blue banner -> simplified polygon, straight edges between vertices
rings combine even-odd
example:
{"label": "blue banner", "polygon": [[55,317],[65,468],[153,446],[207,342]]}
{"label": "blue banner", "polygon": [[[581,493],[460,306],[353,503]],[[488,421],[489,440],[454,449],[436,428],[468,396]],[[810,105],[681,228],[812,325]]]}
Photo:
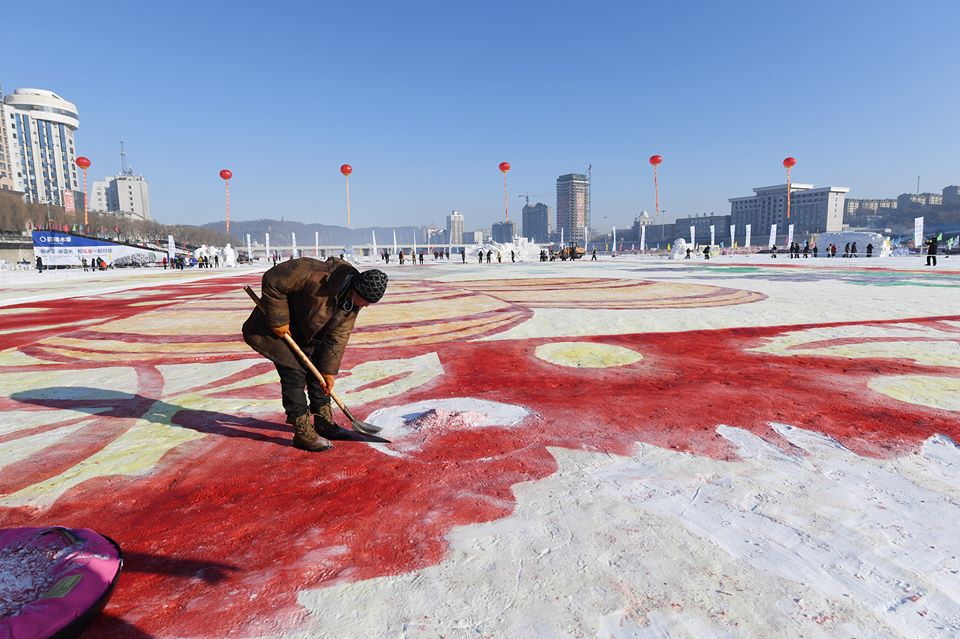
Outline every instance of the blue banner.
{"label": "blue banner", "polygon": [[166,255],[161,251],[58,231],[46,230],[33,230],[32,235],[35,255],[40,257],[46,266],[81,266],[84,259],[89,263],[96,258],[103,259],[108,265],[123,266],[139,266],[158,263]]}

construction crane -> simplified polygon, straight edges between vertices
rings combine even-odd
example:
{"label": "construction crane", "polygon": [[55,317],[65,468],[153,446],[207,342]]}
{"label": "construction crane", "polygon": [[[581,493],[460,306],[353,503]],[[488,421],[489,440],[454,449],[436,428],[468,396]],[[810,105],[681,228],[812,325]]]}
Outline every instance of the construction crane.
{"label": "construction crane", "polygon": [[525,205],[529,206],[529,201],[531,197],[547,197],[551,194],[536,194],[524,193],[526,194],[521,194],[516,197],[525,198]]}

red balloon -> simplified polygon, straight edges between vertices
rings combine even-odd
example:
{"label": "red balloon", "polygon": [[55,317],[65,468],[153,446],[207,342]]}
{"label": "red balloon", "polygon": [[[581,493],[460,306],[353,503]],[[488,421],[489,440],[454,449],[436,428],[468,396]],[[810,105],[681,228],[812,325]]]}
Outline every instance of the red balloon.
{"label": "red balloon", "polygon": [[499,169],[500,171],[505,173],[509,171],[511,167],[511,165],[507,162],[501,162],[499,165]]}
{"label": "red balloon", "polygon": [[232,172],[227,169],[223,169],[219,172],[219,176],[224,180],[230,180],[233,176]]}
{"label": "red balloon", "polygon": [[87,157],[81,156],[76,158],[75,162],[80,168],[85,169],[89,168],[93,164]]}
{"label": "red balloon", "polygon": [[783,166],[786,168],[791,168],[795,166],[797,162],[797,160],[793,157],[788,157],[783,160]]}
{"label": "red balloon", "polygon": [[661,155],[655,154],[656,155],[652,155],[649,159],[649,163],[654,166],[657,166],[661,164],[663,159]]}
{"label": "red balloon", "polygon": [[345,176],[347,176],[351,174],[353,170],[351,165],[347,164],[343,164],[340,168],[340,172]]}

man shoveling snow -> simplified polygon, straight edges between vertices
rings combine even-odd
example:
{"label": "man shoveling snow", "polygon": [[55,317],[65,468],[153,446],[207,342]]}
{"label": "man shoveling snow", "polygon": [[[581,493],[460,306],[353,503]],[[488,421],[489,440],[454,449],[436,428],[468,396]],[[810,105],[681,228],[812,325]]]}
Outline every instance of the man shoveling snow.
{"label": "man shoveling snow", "polygon": [[[244,340],[255,350],[275,363],[280,376],[282,400],[287,422],[294,426],[293,443],[297,448],[317,452],[329,449],[333,444],[326,438],[339,430],[332,417],[330,396],[343,354],[360,309],[381,299],[386,289],[388,279],[386,274],[376,269],[360,272],[346,261],[332,257],[324,261],[302,258],[285,261],[266,271],[262,279],[262,311],[256,307],[243,326]],[[290,335],[320,373],[322,382],[305,369],[284,341],[284,335]],[[310,423],[310,413],[315,415],[314,423]]]}

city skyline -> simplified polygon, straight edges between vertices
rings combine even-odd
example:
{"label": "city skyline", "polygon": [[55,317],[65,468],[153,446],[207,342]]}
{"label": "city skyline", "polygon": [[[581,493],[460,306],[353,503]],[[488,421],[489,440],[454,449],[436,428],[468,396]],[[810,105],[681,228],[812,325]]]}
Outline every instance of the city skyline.
{"label": "city skyline", "polygon": [[[152,216],[165,223],[212,222],[224,215],[220,168],[231,168],[231,219],[274,218],[345,225],[346,211],[340,164],[351,163],[351,201],[354,226],[442,223],[451,209],[462,211],[468,228],[487,228],[503,215],[501,161],[510,161],[510,208],[519,211],[525,191],[550,206],[557,175],[585,172],[592,163],[591,227],[628,227],[640,211],[655,209],[649,155],[664,155],[659,174],[663,220],[703,213],[729,211],[728,199],[757,185],[783,183],[782,159],[789,154],[799,159],[792,178],[800,182],[849,185],[851,198],[891,198],[915,190],[918,173],[925,192],[960,182],[960,167],[952,155],[960,140],[951,105],[960,91],[948,81],[959,49],[951,32],[960,8],[945,1],[916,7],[880,7],[862,1],[836,5],[814,1],[800,12],[756,2],[726,8],[698,2],[686,7],[638,7],[614,3],[595,6],[571,21],[551,5],[468,7],[420,4],[400,8],[387,3],[321,9],[287,2],[283,12],[239,6],[226,16],[215,7],[192,7],[184,17],[175,7],[134,7],[124,15],[97,7],[45,25],[47,46],[4,66],[3,89],[46,88],[78,106],[77,153],[92,159],[91,175],[119,174],[118,141],[124,140],[138,172],[150,180]],[[560,104],[529,99],[535,93],[549,94],[571,82],[583,89]],[[8,50],[29,50],[36,33],[7,29]],[[28,22],[27,7],[11,7],[8,25]],[[107,40],[75,36],[105,29],[117,36]],[[112,66],[128,69],[116,76],[84,71]],[[522,47],[524,40],[545,37],[537,51]],[[173,49],[164,33],[184,32]],[[70,5],[51,3],[47,11],[70,11]],[[150,30],[120,28],[139,23],[152,24]],[[275,14],[301,17],[278,23]]]}

